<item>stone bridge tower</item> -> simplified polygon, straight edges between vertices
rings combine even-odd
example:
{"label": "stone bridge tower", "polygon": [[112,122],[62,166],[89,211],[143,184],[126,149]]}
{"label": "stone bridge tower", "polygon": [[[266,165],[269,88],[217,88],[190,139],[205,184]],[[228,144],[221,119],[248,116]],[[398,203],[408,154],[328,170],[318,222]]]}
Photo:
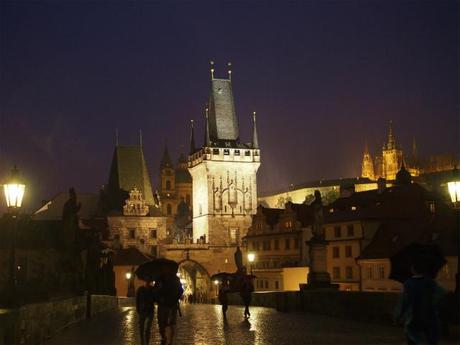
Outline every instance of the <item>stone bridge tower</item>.
{"label": "stone bridge tower", "polygon": [[227,79],[219,79],[214,77],[214,66],[211,62],[211,87],[208,106],[206,107],[204,142],[202,147],[195,147],[195,136],[192,122],[191,144],[188,165],[193,181],[193,233],[194,241],[203,241],[211,245],[226,246],[240,245],[240,239],[245,235],[252,222],[252,215],[256,213],[257,205],[257,172],[260,165],[260,153],[256,123],[256,113],[252,113],[253,131],[251,143],[241,143],[239,135],[239,129],[233,97],[230,64]]}

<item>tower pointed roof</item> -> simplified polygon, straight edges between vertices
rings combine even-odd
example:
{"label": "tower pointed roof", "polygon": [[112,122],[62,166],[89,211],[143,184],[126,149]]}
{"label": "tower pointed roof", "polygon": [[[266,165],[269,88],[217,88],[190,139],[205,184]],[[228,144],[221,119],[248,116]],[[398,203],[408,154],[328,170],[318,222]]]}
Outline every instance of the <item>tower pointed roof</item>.
{"label": "tower pointed roof", "polygon": [[209,131],[210,141],[219,143],[223,141],[228,142],[234,142],[235,145],[239,140],[239,128],[235,108],[232,87],[232,83],[230,79],[216,79],[212,74],[211,83],[211,90],[209,98]]}
{"label": "tower pointed roof", "polygon": [[388,150],[395,149],[396,147],[395,139],[393,135],[393,131],[392,120],[390,120],[389,125],[389,130],[388,137],[387,148]]}
{"label": "tower pointed roof", "polygon": [[160,165],[160,169],[168,168],[172,168],[173,166],[172,161],[170,157],[169,152],[167,145],[166,143],[164,149],[163,154]]}
{"label": "tower pointed roof", "polygon": [[258,137],[257,127],[256,120],[256,113],[254,110],[253,115],[253,131],[252,146],[254,149],[258,149],[259,148]]}
{"label": "tower pointed roof", "polygon": [[145,201],[147,205],[151,206],[155,205],[153,195],[150,177],[147,166],[141,146],[116,146],[114,152],[106,191],[110,205],[108,205],[110,210],[121,210],[124,203],[132,189],[136,188],[142,192]]}
{"label": "tower pointed roof", "polygon": [[194,134],[194,122],[195,121],[191,120],[191,126],[190,143],[190,154],[191,154],[195,153],[196,149]]}

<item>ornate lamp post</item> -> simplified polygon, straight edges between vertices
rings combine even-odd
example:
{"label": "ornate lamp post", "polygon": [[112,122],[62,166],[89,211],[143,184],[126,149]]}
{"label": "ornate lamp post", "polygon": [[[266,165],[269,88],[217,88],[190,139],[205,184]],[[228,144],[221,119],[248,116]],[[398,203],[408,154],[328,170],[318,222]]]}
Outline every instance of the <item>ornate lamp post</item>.
{"label": "ornate lamp post", "polygon": [[10,258],[10,275],[9,280],[11,297],[10,301],[13,306],[15,303],[17,281],[16,274],[17,270],[16,265],[16,245],[15,241],[17,225],[17,217],[21,208],[25,190],[25,185],[20,178],[18,169],[14,165],[9,178],[3,186],[8,212],[12,218],[13,224],[11,235]]}
{"label": "ornate lamp post", "polygon": [[216,296],[218,296],[218,289],[219,281],[218,280],[214,280],[215,289],[216,293]]}
{"label": "ornate lamp post", "polygon": [[250,264],[250,272],[252,276],[253,273],[253,263],[255,260],[255,254],[253,253],[248,253],[247,256],[248,261]]}
{"label": "ornate lamp post", "polygon": [[[460,233],[460,173],[458,169],[454,167],[451,180],[447,184],[450,197],[456,212],[457,228],[457,234]],[[458,271],[460,267],[460,260],[459,258],[457,263],[456,286],[456,293],[460,295],[460,277]]]}

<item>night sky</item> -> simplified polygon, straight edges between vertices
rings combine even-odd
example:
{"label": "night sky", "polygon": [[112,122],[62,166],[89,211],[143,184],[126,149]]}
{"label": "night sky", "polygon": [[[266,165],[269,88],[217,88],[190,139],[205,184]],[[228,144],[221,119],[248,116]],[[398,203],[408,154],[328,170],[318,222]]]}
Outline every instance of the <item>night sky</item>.
{"label": "night sky", "polygon": [[107,180],[115,142],[115,128],[119,129],[119,144],[138,143],[138,131],[142,128],[144,149],[154,184],[158,181],[159,162],[166,140],[175,160],[180,151],[188,151],[189,119],[196,119],[198,141],[203,139],[203,106],[207,99],[210,85],[209,60],[216,61],[216,77],[226,77],[226,62],[233,62],[233,85],[242,142],[250,141],[251,111],[257,110],[262,159],[258,188],[262,192],[320,178],[359,176],[363,147],[366,139],[373,155],[386,138],[389,119],[393,121],[397,143],[407,152],[415,135],[421,156],[459,151],[459,1],[293,1],[289,2],[253,1],[202,2],[196,1],[171,2],[114,0],[1,1],[0,5],[1,54],[0,69],[0,176],[5,176],[15,162],[28,180],[28,207],[32,208],[72,185],[80,192],[96,192]]}

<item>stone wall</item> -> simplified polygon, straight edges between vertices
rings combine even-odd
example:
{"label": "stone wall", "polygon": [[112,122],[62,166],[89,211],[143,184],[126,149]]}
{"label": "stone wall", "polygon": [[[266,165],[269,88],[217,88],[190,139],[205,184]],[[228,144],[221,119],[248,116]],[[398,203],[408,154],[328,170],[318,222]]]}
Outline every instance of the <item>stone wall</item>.
{"label": "stone wall", "polygon": [[117,298],[114,296],[106,296],[95,295],[91,296],[78,296],[54,300],[48,302],[25,305],[17,309],[0,309],[0,345],[9,344],[40,344],[46,339],[51,337],[64,328],[73,323],[78,322],[103,311],[117,308]]}
{"label": "stone wall", "polygon": [[[282,312],[309,312],[331,316],[358,320],[373,321],[390,324],[393,318],[393,313],[398,301],[399,295],[392,293],[379,293],[351,292],[328,290],[323,291],[319,290],[309,290],[311,291],[293,292],[259,292],[253,293],[252,305],[274,308]],[[230,304],[238,305],[242,304],[241,299],[238,293],[230,293],[229,298]]]}

